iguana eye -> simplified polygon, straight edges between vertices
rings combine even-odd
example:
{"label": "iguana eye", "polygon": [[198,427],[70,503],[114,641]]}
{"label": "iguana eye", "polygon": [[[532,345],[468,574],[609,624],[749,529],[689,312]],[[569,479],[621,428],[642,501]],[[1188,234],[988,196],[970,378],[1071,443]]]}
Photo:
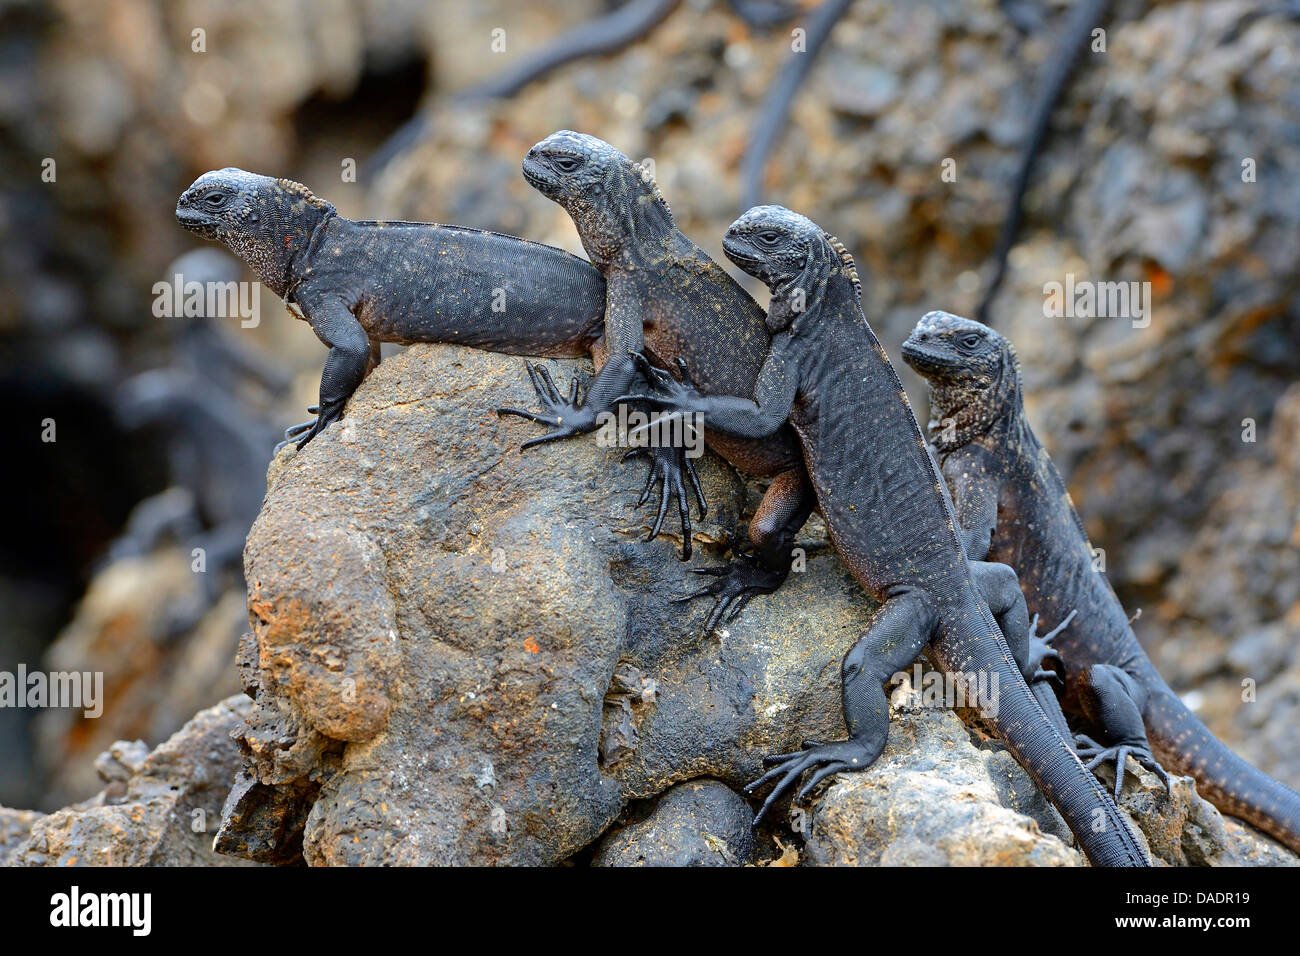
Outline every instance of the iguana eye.
{"label": "iguana eye", "polygon": [[213,192],[204,197],[203,201],[211,207],[218,208],[226,202],[227,197],[223,194],[219,192]]}
{"label": "iguana eye", "polygon": [[571,157],[561,156],[557,156],[552,159],[552,165],[561,172],[568,173],[575,171],[580,165],[579,161]]}
{"label": "iguana eye", "polygon": [[962,337],[959,344],[968,349],[973,349],[979,346],[982,337],[976,333],[971,333]]}
{"label": "iguana eye", "polygon": [[760,233],[757,236],[758,241],[763,244],[769,246],[774,245],[778,242],[780,237],[777,232],[768,230]]}

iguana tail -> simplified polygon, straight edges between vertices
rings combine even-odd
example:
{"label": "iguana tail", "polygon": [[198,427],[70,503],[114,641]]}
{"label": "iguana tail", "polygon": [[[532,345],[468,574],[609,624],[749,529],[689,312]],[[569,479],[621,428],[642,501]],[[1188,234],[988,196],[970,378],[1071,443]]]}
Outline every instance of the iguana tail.
{"label": "iguana tail", "polygon": [[1143,716],[1155,756],[1167,770],[1194,777],[1199,793],[1223,812],[1246,821],[1278,840],[1294,851],[1300,852],[1300,794],[1267,775],[1238,756],[1209,731],[1152,669],[1141,676],[1150,696]]}
{"label": "iguana tail", "polygon": [[1090,862],[1096,866],[1150,866],[1149,858],[1123,815],[1099,781],[1081,763],[1069,741],[1060,736],[1027,686],[999,629],[983,606],[978,613],[965,615],[953,628],[944,627],[931,646],[941,666],[952,672],[970,675],[987,675],[988,700],[980,702],[998,735],[1062,815]]}

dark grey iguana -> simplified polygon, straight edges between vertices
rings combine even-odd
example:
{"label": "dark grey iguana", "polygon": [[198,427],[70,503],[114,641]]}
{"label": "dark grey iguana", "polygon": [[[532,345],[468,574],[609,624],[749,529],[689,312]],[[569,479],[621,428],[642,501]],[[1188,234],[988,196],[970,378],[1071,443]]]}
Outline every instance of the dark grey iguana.
{"label": "dark grey iguana", "polygon": [[1058,620],[1066,609],[1077,609],[1080,615],[1056,644],[1072,682],[1083,679],[1078,705],[1101,726],[1103,741],[1084,740],[1084,755],[1094,763],[1115,760],[1119,787],[1126,750],[1150,766],[1154,753],[1166,766],[1194,777],[1202,794],[1223,811],[1246,820],[1300,852],[1300,795],[1237,757],[1196,718],[1167,685],[1146,656],[1106,575],[1094,566],[1094,551],[1059,473],[1025,418],[1018,360],[1010,342],[986,325],[938,311],[924,316],[902,348],[904,360],[929,381],[931,400],[930,435],[953,497],[969,557],[1005,562],[1017,571],[1030,608],[1048,623]]}
{"label": "dark grey iguana", "polygon": [[318,418],[300,432],[299,448],[342,415],[344,405],[378,357],[379,343],[450,342],[491,350],[529,355],[580,356],[599,339],[605,292],[603,280],[587,263],[558,249],[491,232],[427,223],[353,221],[337,215],[335,207],[298,183],[228,168],[203,174],[180,196],[175,213],[179,224],[198,235],[224,243],[256,272],[260,280],[307,322],[330,351],[322,377]]}
{"label": "dark grey iguana", "polygon": [[678,414],[703,413],[707,428],[758,440],[791,424],[798,435],[817,498],[837,552],[863,587],[882,603],[867,631],[842,660],[843,702],[849,739],[827,743],[806,742],[804,750],[766,758],[772,768],[747,789],[780,778],[764,808],[808,770],[814,771],[800,796],[830,773],[865,769],[881,754],[889,725],[885,683],[926,648],[949,674],[997,675],[998,690],[983,699],[997,706],[992,721],[998,733],[1064,817],[1091,861],[1098,865],[1147,865],[1146,855],[1107,792],[1086,769],[1033,696],[982,594],[963,548],[952,505],[894,369],[863,315],[855,267],[841,244],[804,217],[776,205],[750,209],[730,227],[723,246],[729,259],[770,286],[771,348],[751,397],[705,395],[662,374],[657,395],[627,396],[656,403]]}
{"label": "dark grey iguana", "polygon": [[[608,358],[581,400],[564,399],[545,375],[537,391],[545,410],[502,409],[551,427],[529,445],[593,431],[639,377],[631,352],[644,349],[662,363],[687,362],[701,390],[726,394],[751,391],[767,354],[769,338],[762,309],[731,276],[677,228],[671,210],[648,172],[608,143],[589,135],[566,131],[554,133],[531,148],[522,166],[527,181],[570,213],[589,258],[606,279],[605,344]],[[743,440],[706,432],[709,445],[745,473],[773,478],[749,527],[754,553],[744,553],[726,568],[700,569],[717,579],[695,596],[711,595],[718,598],[705,630],[727,615],[735,616],[751,596],[776,590],[791,567],[793,538],[813,509],[813,498],[792,431],[784,427],[759,440]]]}
{"label": "dark grey iguana", "polygon": [[[301,448],[341,415],[347,401],[379,357],[379,343],[447,342],[510,354],[603,359],[604,279],[590,264],[559,249],[507,235],[458,226],[409,222],[353,221],[337,215],[335,207],[300,184],[228,168],[202,174],[181,196],[175,213],[181,225],[200,236],[223,242],[302,318],[330,349],[321,380],[320,404],[308,410],[319,417],[285,432]],[[662,485],[659,512],[650,536],[659,533],[671,489],[678,493],[682,512],[687,511],[681,471],[694,475],[680,449],[649,449],[650,469],[643,501],[656,481]],[[684,536],[689,549],[689,523]]]}

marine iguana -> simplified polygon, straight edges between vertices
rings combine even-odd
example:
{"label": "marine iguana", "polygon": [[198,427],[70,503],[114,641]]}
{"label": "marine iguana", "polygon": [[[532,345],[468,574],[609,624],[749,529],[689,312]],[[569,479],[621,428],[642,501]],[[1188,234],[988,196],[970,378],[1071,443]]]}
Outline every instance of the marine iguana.
{"label": "marine iguana", "polygon": [[751,398],[702,393],[663,375],[656,395],[628,396],[656,403],[675,414],[702,413],[710,429],[758,439],[793,424],[835,548],[860,584],[881,603],[868,629],[842,659],[843,703],[849,739],[827,743],[806,741],[804,750],[766,757],[770,769],[746,788],[750,791],[779,777],[763,811],[806,771],[814,771],[799,797],[832,772],[865,770],[882,753],[889,725],[885,683],[929,645],[936,662],[949,673],[997,675],[998,692],[985,695],[984,703],[996,702],[993,727],[1063,815],[1090,860],[1097,865],[1148,865],[1146,855],[1115,804],[1054,727],[1022,678],[1022,670],[982,595],[962,545],[952,505],[896,372],[863,314],[856,270],[844,246],[806,218],[780,206],[760,206],[746,212],[729,228],[723,245],[728,258],[769,286],[771,347]]}
{"label": "marine iguana", "polygon": [[1150,767],[1154,754],[1166,766],[1194,777],[1201,793],[1223,812],[1243,819],[1300,852],[1300,795],[1237,757],[1188,710],[1147,658],[1105,573],[1095,568],[1093,548],[1058,471],[1026,420],[1018,359],[1009,340],[983,324],[939,311],[924,316],[903,346],[903,358],[929,382],[931,401],[930,435],[953,496],[968,556],[1006,562],[1017,570],[1030,608],[1051,623],[1066,608],[1079,608],[1080,618],[1056,643],[1069,675],[1083,674],[1090,688],[1079,703],[1100,723],[1105,745],[1083,740],[1091,762],[1116,761],[1118,791],[1125,747]]}
{"label": "marine iguana", "polygon": [[[508,235],[459,226],[397,221],[353,221],[337,215],[335,207],[298,183],[228,168],[203,174],[181,196],[175,213],[180,224],[197,235],[223,242],[331,348],[321,379],[320,404],[307,410],[318,417],[285,432],[301,448],[341,415],[348,399],[379,358],[379,343],[448,342],[508,354],[575,358],[590,355],[598,366],[603,359],[604,278],[587,262],[562,250]],[[684,471],[697,489],[693,467],[680,448],[649,448],[644,453],[650,464],[642,504],[657,483],[661,489],[660,507],[650,537],[657,535],[664,519],[670,489],[678,494],[685,512]],[[684,557],[689,557],[689,518],[684,528]]]}
{"label": "marine iguana", "polygon": [[308,323],[330,351],[321,381],[320,412],[297,443],[300,448],[342,415],[344,405],[378,357],[378,343],[449,342],[514,354],[579,357],[598,340],[606,290],[599,274],[579,258],[554,248],[497,233],[440,224],[349,220],[301,184],[228,168],[203,174],[180,196],[175,214],[181,226],[205,238],[220,241],[252,268],[262,282]]}
{"label": "marine iguana", "polygon": [[[752,391],[770,342],[762,309],[731,276],[677,228],[671,210],[648,172],[609,144],[595,137],[566,130],[554,133],[530,149],[522,165],[526,180],[571,215],[589,258],[606,279],[605,342],[609,357],[580,401],[564,399],[548,378],[537,388],[544,410],[500,409],[551,427],[528,445],[592,431],[639,376],[631,354],[644,348],[662,363],[687,362],[702,391],[726,394]],[[712,596],[717,600],[706,625],[706,633],[725,617],[733,618],[753,595],[774,591],[785,579],[791,566],[793,538],[813,509],[814,500],[792,431],[782,427],[757,442],[706,432],[708,444],[734,465],[752,475],[774,477],[749,527],[753,553],[743,552],[727,567],[698,569],[716,580],[689,597]]]}

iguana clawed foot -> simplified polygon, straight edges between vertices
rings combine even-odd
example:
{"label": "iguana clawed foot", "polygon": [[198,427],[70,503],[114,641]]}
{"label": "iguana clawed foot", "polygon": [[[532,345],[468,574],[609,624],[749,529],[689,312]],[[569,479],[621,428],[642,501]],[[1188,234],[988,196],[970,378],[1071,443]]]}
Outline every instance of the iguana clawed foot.
{"label": "iguana clawed foot", "polygon": [[544,411],[539,412],[513,407],[501,407],[496,410],[498,415],[515,415],[542,424],[551,426],[551,430],[543,435],[524,442],[520,449],[525,450],[536,445],[561,439],[593,430],[596,426],[595,415],[580,403],[581,380],[576,374],[571,382],[567,400],[560,392],[546,367],[540,364],[524,363]]}
{"label": "iguana clawed foot", "polygon": [[674,603],[684,603],[701,597],[710,596],[717,599],[705,625],[704,634],[709,635],[720,624],[734,619],[755,595],[776,592],[788,574],[766,568],[753,554],[741,553],[735,560],[726,565],[692,569],[697,574],[711,576],[716,579],[694,593],[675,599]]}
{"label": "iguana clawed foot", "polygon": [[[317,416],[310,420],[287,428],[284,433],[284,440],[278,443],[273,450],[273,454],[277,454],[283,448],[297,438],[296,446],[300,449],[324,429],[328,425],[337,420],[342,415],[342,403],[331,415],[321,415],[321,405],[312,405],[307,408],[308,413]],[[301,435],[305,437],[298,438]]]}
{"label": "iguana clawed foot", "polygon": [[1115,779],[1114,796],[1117,802],[1120,798],[1124,778],[1126,757],[1131,755],[1144,767],[1156,774],[1163,782],[1167,791],[1172,790],[1169,775],[1145,746],[1128,743],[1122,743],[1109,747],[1105,746],[1084,734],[1075,734],[1076,749],[1079,757],[1087,762],[1085,767],[1092,772],[1106,761],[1115,761]]}
{"label": "iguana clawed foot", "polygon": [[[638,401],[647,403],[663,410],[665,414],[652,422],[631,430],[629,438],[635,437],[650,430],[661,422],[674,416],[684,417],[695,413],[704,397],[694,386],[688,374],[686,363],[679,358],[676,365],[683,380],[679,381],[665,371],[654,366],[642,352],[634,351],[630,354],[637,368],[652,390],[647,393],[625,394],[615,401]],[[688,422],[686,427],[694,427]]]}
{"label": "iguana clawed foot", "polygon": [[805,771],[816,770],[794,798],[801,801],[824,778],[836,772],[863,770],[875,760],[867,747],[852,740],[836,741],[827,743],[805,740],[803,750],[785,754],[769,755],[764,758],[764,765],[770,767],[764,774],[744,787],[744,792],[749,794],[773,779],[781,777],[762,805],[754,820],[754,826],[758,825],[771,807],[783,793],[790,790]]}
{"label": "iguana clawed foot", "polygon": [[1039,615],[1035,613],[1031,622],[1027,665],[1026,670],[1031,682],[1038,681],[1048,681],[1059,691],[1065,690],[1065,682],[1061,672],[1044,666],[1048,662],[1056,662],[1064,671],[1065,663],[1059,652],[1052,645],[1052,640],[1076,617],[1077,609],[1071,611],[1057,626],[1045,635],[1039,636],[1037,630]]}
{"label": "iguana clawed foot", "polygon": [[690,516],[690,505],[683,474],[688,480],[699,507],[699,516],[702,521],[707,512],[707,506],[694,464],[682,448],[658,447],[638,447],[630,450],[623,457],[624,462],[634,458],[647,457],[651,460],[645,486],[636,507],[641,507],[649,500],[654,488],[659,486],[660,494],[656,518],[646,540],[652,540],[659,534],[668,509],[670,495],[676,500],[680,517],[683,539],[681,560],[688,560],[692,554],[692,528]]}
{"label": "iguana clawed foot", "polygon": [[[657,513],[647,540],[651,540],[659,534],[666,516],[671,497],[677,503],[683,535],[682,560],[688,560],[692,553],[692,533],[688,485],[698,504],[700,520],[707,514],[707,504],[693,463],[681,447],[642,446],[633,448],[624,455],[624,460],[647,457],[651,466],[637,507],[644,506],[657,486],[660,491]],[[498,408],[496,413],[514,415],[552,427],[545,435],[523,442],[522,449],[591,431],[597,427],[597,416],[581,402],[586,382],[577,376],[571,381],[567,397],[563,396],[547,368],[539,364],[526,363],[527,371],[545,412],[537,412],[510,406]],[[613,404],[622,403],[617,398]]]}

